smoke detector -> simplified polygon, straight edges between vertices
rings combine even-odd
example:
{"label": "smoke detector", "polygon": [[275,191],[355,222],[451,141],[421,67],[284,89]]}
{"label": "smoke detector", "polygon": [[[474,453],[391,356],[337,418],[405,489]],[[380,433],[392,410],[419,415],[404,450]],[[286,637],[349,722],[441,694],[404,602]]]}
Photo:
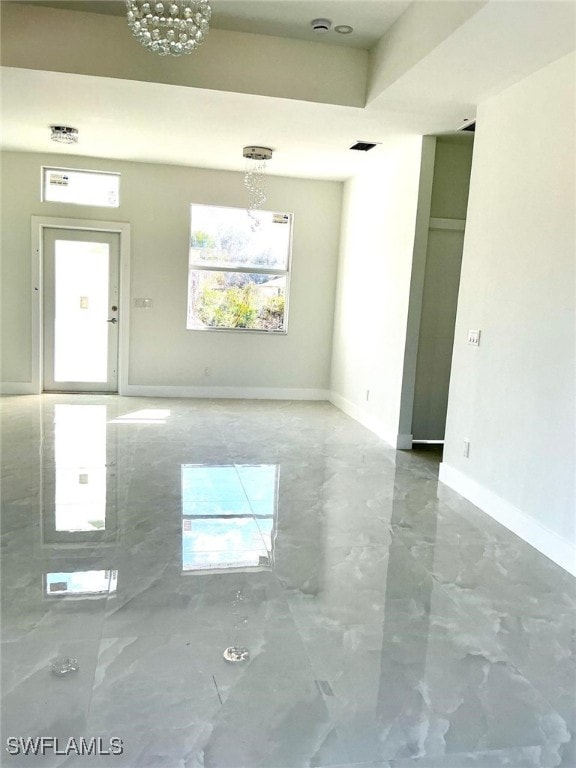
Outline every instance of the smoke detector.
{"label": "smoke detector", "polygon": [[78,143],[78,130],[69,126],[51,125],[51,139],[56,142],[60,143],[69,144]]}
{"label": "smoke detector", "polygon": [[314,32],[321,34],[327,33],[330,29],[332,25],[332,21],[328,19],[323,18],[319,18],[311,21],[311,26]]}

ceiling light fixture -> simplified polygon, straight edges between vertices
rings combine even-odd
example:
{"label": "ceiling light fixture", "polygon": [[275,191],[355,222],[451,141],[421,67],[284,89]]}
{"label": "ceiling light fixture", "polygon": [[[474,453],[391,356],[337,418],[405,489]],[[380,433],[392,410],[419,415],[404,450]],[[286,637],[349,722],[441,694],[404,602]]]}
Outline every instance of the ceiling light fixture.
{"label": "ceiling light fixture", "polygon": [[244,184],[248,194],[248,214],[252,220],[252,230],[256,231],[260,224],[260,219],[254,212],[263,206],[266,201],[265,184],[266,163],[272,158],[273,150],[267,147],[257,146],[247,146],[243,148],[243,155],[246,160],[246,169],[244,179]]}
{"label": "ceiling light fixture", "polygon": [[332,25],[332,21],[328,19],[323,18],[319,18],[311,21],[311,27],[315,33],[323,34],[329,31]]}
{"label": "ceiling light fixture", "polygon": [[178,56],[191,53],[202,43],[209,29],[209,23],[211,16],[211,8],[208,0],[169,0],[165,2],[150,2],[139,0],[125,0],[127,11],[127,23],[134,37],[147,49],[162,56]]}
{"label": "ceiling light fixture", "polygon": [[350,34],[353,32],[353,27],[349,25],[341,24],[342,25],[338,25],[334,28],[337,33],[345,35]]}
{"label": "ceiling light fixture", "polygon": [[52,125],[50,126],[51,132],[51,140],[59,143],[68,144],[78,143],[78,130],[70,126]]}

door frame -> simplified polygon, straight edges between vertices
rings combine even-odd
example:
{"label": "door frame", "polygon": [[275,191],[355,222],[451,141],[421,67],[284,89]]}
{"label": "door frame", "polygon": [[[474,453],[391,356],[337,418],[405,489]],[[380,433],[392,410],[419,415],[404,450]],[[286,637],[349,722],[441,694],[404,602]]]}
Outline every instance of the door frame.
{"label": "door frame", "polygon": [[32,246],[31,250],[32,258],[31,269],[32,307],[31,327],[32,333],[32,386],[35,394],[41,394],[43,390],[43,324],[44,302],[43,298],[44,264],[44,229],[87,230],[118,234],[120,239],[119,248],[119,297],[120,314],[118,348],[118,395],[127,395],[128,381],[130,304],[130,224],[126,222],[117,222],[83,219],[59,218],[32,216]]}

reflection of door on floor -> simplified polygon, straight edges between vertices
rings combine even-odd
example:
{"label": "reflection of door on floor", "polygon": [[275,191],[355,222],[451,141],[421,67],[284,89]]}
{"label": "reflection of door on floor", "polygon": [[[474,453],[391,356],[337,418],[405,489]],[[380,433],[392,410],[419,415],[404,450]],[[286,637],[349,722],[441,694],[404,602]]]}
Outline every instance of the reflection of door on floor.
{"label": "reflection of door on floor", "polygon": [[43,390],[72,392],[91,391],[116,392],[118,379],[119,257],[119,234],[111,232],[48,228],[44,230],[44,243],[43,380]]}

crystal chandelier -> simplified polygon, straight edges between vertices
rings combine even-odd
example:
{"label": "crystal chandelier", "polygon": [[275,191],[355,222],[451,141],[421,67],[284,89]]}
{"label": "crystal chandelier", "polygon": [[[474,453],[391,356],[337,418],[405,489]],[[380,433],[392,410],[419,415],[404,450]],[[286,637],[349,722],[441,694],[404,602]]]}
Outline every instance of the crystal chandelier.
{"label": "crystal chandelier", "polygon": [[127,19],[128,25],[134,36],[145,48],[162,56],[168,55],[177,56],[193,52],[202,42],[208,31],[211,9],[208,0],[168,0],[168,2],[151,2],[139,0],[125,0],[127,9]]}
{"label": "crystal chandelier", "polygon": [[273,150],[267,147],[255,146],[246,146],[243,150],[243,155],[246,159],[246,170],[244,178],[244,184],[248,194],[248,214],[252,220],[252,230],[255,231],[260,224],[260,219],[254,212],[263,206],[266,201],[265,184],[266,179],[265,174],[267,161],[272,158]]}
{"label": "crystal chandelier", "polygon": [[56,142],[60,143],[69,144],[78,143],[78,129],[68,126],[52,125],[50,126],[51,132],[51,139]]}

